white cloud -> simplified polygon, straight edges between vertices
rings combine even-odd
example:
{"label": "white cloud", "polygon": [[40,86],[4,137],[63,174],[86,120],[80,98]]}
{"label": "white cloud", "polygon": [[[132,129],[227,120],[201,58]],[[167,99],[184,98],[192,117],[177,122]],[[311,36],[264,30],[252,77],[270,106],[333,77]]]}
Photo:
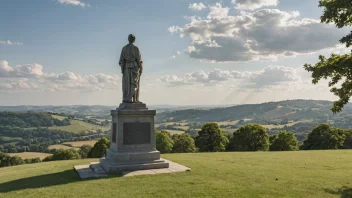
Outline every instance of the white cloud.
{"label": "white cloud", "polygon": [[47,73],[43,72],[43,66],[39,64],[34,64],[18,65],[13,67],[9,65],[8,61],[0,61],[0,90],[5,91],[41,90],[62,91],[86,92],[93,91],[112,90],[117,89],[120,83],[120,79],[118,75],[99,74],[89,75],[82,75],[67,71],[62,73]]}
{"label": "white cloud", "polygon": [[59,3],[64,4],[72,5],[77,6],[86,7],[84,6],[89,6],[89,4],[86,4],[82,2],[79,0],[58,0]]}
{"label": "white cloud", "polygon": [[206,7],[203,3],[199,2],[201,3],[196,4],[198,3],[194,3],[189,5],[189,9],[191,9],[195,11],[197,11],[195,10],[199,11],[206,8]]}
{"label": "white cloud", "polygon": [[14,42],[9,40],[3,41],[0,40],[0,44],[13,45],[23,45],[23,43],[19,42]]}
{"label": "white cloud", "polygon": [[262,7],[271,6],[277,6],[277,5],[279,2],[279,0],[232,0],[232,3],[235,4],[236,9],[250,10],[254,10]]}
{"label": "white cloud", "polygon": [[284,56],[291,56],[319,51],[323,49],[334,47],[338,44],[338,40],[345,35],[344,30],[336,29],[333,25],[323,24],[317,20],[311,19],[298,19],[299,11],[287,12],[276,9],[264,9],[251,12],[242,11],[235,15],[229,15],[229,8],[224,8],[219,2],[215,6],[211,6],[207,18],[193,17],[188,17],[189,22],[182,27],[176,26],[171,26],[168,31],[173,34],[178,34],[182,37],[187,36],[192,40],[187,49],[189,56],[193,58],[217,62],[236,62],[266,60],[274,60]]}
{"label": "white cloud", "polygon": [[282,85],[286,83],[301,83],[301,77],[297,73],[295,69],[290,67],[276,66],[267,66],[263,70],[254,72],[250,72],[228,71],[219,69],[215,69],[211,72],[207,73],[201,70],[197,72],[187,74],[182,77],[179,77],[175,75],[167,75],[160,78],[161,81],[170,85],[198,85],[211,86],[216,85],[222,82],[231,83],[236,83],[236,86],[242,88],[265,88],[274,86],[278,86]]}

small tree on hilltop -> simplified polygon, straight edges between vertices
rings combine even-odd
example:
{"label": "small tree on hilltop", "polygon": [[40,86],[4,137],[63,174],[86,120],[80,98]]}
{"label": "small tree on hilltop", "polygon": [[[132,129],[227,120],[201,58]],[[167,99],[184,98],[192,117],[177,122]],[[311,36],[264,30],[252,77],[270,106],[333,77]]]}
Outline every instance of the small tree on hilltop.
{"label": "small tree on hilltop", "polygon": [[174,144],[172,150],[175,153],[192,153],[196,151],[194,139],[188,134],[184,133],[179,135],[174,135],[173,138]]}
{"label": "small tree on hilltop", "polygon": [[110,146],[110,142],[106,137],[102,137],[97,143],[96,142],[93,148],[91,149],[90,150],[88,154],[88,158],[100,158],[105,156],[106,155],[106,151]]}
{"label": "small tree on hilltop", "polygon": [[342,146],[343,146],[345,138],[345,132],[341,129],[330,127],[329,125],[325,124],[321,124],[315,128],[309,133],[308,138],[303,143],[302,148],[305,150],[322,150],[333,149],[337,149]]}
{"label": "small tree on hilltop", "polygon": [[197,147],[198,147],[200,152],[214,152],[225,151],[227,146],[229,142],[228,138],[225,136],[217,123],[207,123],[200,129],[202,130],[198,132],[198,135],[195,142]]}
{"label": "small tree on hilltop", "polygon": [[236,151],[268,151],[269,149],[269,136],[267,133],[265,128],[260,125],[256,124],[251,124],[242,127],[235,131],[231,140],[229,149]]}
{"label": "small tree on hilltop", "polygon": [[161,152],[162,153],[171,153],[174,143],[172,139],[170,138],[170,134],[168,132],[164,131],[161,132],[157,131],[156,132],[156,146],[157,150]]}
{"label": "small tree on hilltop", "polygon": [[[270,137],[270,143],[271,143],[270,147],[270,151],[293,151],[298,150],[298,142],[296,136],[291,132],[281,131],[278,135],[274,135]],[[273,137],[275,138],[272,138]]]}

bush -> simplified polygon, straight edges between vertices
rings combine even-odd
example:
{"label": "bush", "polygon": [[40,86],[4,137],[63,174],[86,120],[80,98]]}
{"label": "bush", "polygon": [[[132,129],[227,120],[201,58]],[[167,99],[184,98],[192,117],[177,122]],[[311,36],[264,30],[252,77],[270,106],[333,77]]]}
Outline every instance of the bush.
{"label": "bush", "polygon": [[100,158],[105,156],[106,155],[106,151],[110,146],[110,142],[107,138],[103,137],[96,143],[95,144],[93,148],[91,149],[90,150],[88,154],[88,158]]}
{"label": "bush", "polygon": [[25,161],[21,158],[17,156],[14,156],[12,157],[4,153],[0,152],[0,167],[4,167],[11,166],[20,165],[25,163]]}
{"label": "bush", "polygon": [[270,136],[270,151],[294,151],[298,150],[298,142],[296,136],[291,132],[281,131],[279,134]]}
{"label": "bush", "polygon": [[252,124],[241,127],[233,133],[233,136],[231,140],[229,148],[230,150],[239,151],[268,151],[269,149],[269,136],[267,133],[265,128],[260,125],[256,124]]}
{"label": "bush", "polygon": [[313,129],[311,133],[309,133],[308,137],[309,138],[304,141],[302,146],[301,148],[305,150],[322,150],[333,149],[337,149],[343,146],[345,139],[345,133],[342,129],[330,127],[328,124],[320,124],[320,125]]}
{"label": "bush", "polygon": [[188,134],[184,133],[180,135],[174,135],[173,138],[174,144],[172,150],[172,152],[177,153],[193,153],[196,151],[194,139]]}
{"label": "bush", "polygon": [[81,157],[78,151],[74,149],[69,149],[65,150],[63,149],[59,149],[51,156],[49,156],[42,160],[45,161],[50,161],[65,160],[69,160],[80,159]]}
{"label": "bush", "polygon": [[170,134],[168,132],[164,131],[160,132],[158,131],[157,130],[155,134],[156,136],[156,149],[162,153],[171,153],[174,143],[172,139],[170,138]]}
{"label": "bush", "polygon": [[200,129],[202,130],[198,132],[198,135],[195,142],[197,147],[198,147],[200,152],[214,152],[225,151],[227,146],[229,142],[228,138],[225,136],[217,123],[207,123]]}
{"label": "bush", "polygon": [[82,145],[79,150],[79,153],[82,159],[87,158],[89,153],[92,148],[92,146],[88,145]]}

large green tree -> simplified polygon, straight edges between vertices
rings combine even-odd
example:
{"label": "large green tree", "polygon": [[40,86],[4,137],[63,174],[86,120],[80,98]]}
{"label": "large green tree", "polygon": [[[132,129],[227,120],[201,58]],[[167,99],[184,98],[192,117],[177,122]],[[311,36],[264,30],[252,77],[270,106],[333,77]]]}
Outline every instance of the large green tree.
{"label": "large green tree", "polygon": [[157,131],[156,132],[156,149],[162,153],[171,153],[174,143],[172,139],[170,138],[170,134],[168,132],[164,131],[161,132]]}
{"label": "large green tree", "polygon": [[[322,78],[326,79],[331,77],[331,79],[328,85],[331,87],[331,92],[335,95],[339,97],[339,100],[335,101],[331,110],[335,113],[340,112],[343,108],[349,101],[352,95],[352,53],[343,55],[332,54],[329,59],[321,55],[319,57],[320,61],[313,66],[309,64],[305,64],[304,67],[308,72],[312,72],[313,84],[317,84]],[[324,7],[324,11],[321,17],[321,23],[335,23],[336,27],[341,28],[346,27],[352,25],[352,0],[319,0],[319,7]],[[341,39],[340,42],[348,47],[352,46],[352,30],[351,33]],[[336,87],[337,83],[341,83],[341,87]]]}
{"label": "large green tree", "polygon": [[345,139],[345,131],[341,129],[332,127],[326,124],[320,124],[320,125],[314,128],[309,134],[307,139],[303,142],[302,149],[307,150],[322,150],[333,149],[337,149],[343,146]]}
{"label": "large green tree", "polygon": [[88,154],[88,158],[100,158],[105,156],[106,155],[106,151],[110,146],[110,141],[106,137],[102,137],[97,143],[96,142],[92,149],[91,148]]}
{"label": "large green tree", "polygon": [[273,135],[270,138],[270,143],[271,143],[270,147],[270,151],[293,151],[298,150],[298,142],[296,137],[292,132],[280,131],[279,134]]}
{"label": "large green tree", "polygon": [[198,135],[195,142],[197,147],[198,147],[200,152],[216,152],[225,151],[227,146],[229,142],[228,138],[225,136],[217,123],[206,123],[206,124],[202,126],[201,131],[198,132]]}
{"label": "large green tree", "polygon": [[184,133],[179,135],[174,135],[173,138],[174,143],[172,151],[175,153],[192,153],[196,151],[195,145],[195,141],[194,140],[189,134]]}
{"label": "large green tree", "polygon": [[269,149],[269,136],[267,133],[265,128],[258,124],[250,124],[241,127],[233,133],[229,148],[230,150],[239,151],[268,151]]}

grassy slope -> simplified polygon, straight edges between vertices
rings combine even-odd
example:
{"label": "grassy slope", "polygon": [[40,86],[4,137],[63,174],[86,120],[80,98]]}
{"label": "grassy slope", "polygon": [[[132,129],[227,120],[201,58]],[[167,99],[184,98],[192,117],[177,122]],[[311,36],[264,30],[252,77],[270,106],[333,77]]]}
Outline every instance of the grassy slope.
{"label": "grassy slope", "polygon": [[71,124],[67,126],[60,126],[48,127],[51,129],[59,129],[65,131],[77,133],[83,131],[95,131],[99,129],[104,130],[102,131],[107,130],[110,128],[109,126],[105,127],[91,124],[86,122],[75,120],[70,120]]}
{"label": "grassy slope", "polygon": [[193,169],[189,172],[173,174],[148,175],[125,178],[114,176],[102,179],[79,180],[77,175],[72,169],[73,165],[88,163],[93,160],[67,161],[52,162],[5,168],[0,169],[0,197],[110,197],[320,197],[341,197],[347,193],[352,193],[352,150],[347,151],[267,152],[245,153],[208,153],[163,155],[163,157],[185,165]]}
{"label": "grassy slope", "polygon": [[13,156],[18,156],[22,158],[23,159],[31,158],[35,158],[39,157],[40,159],[44,159],[46,157],[52,155],[47,153],[33,152],[23,152],[21,153],[7,153],[8,155]]}

